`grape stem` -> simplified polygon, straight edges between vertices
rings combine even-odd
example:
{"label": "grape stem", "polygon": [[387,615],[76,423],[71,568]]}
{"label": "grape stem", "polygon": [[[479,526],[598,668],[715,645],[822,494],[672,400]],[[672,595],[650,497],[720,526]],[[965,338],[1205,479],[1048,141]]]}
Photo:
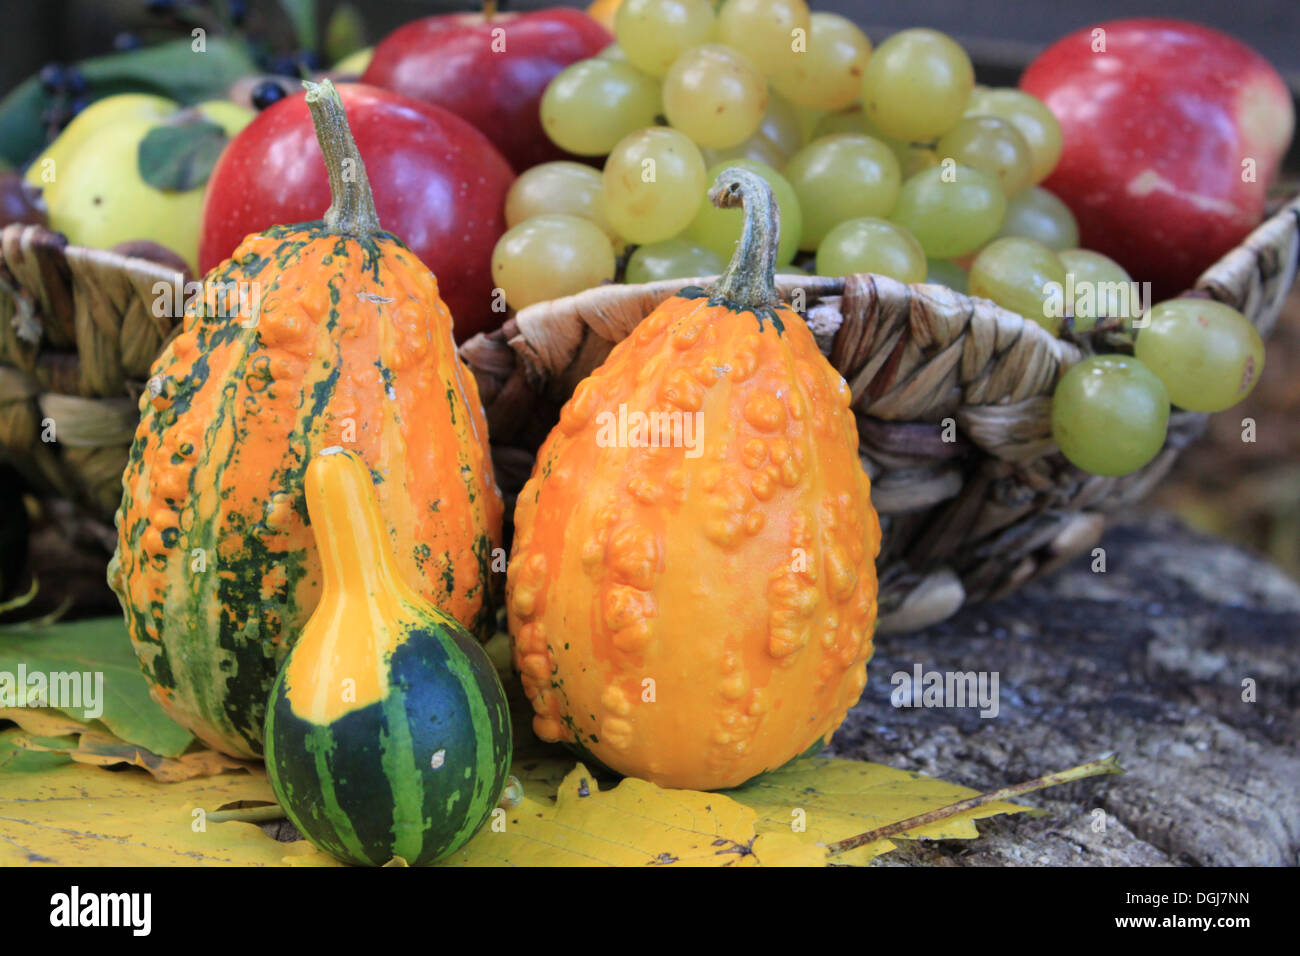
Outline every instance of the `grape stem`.
{"label": "grape stem", "polygon": [[721,172],[708,194],[709,200],[720,209],[742,207],[744,218],[741,236],[729,265],[709,292],[747,309],[775,308],[779,303],[774,283],[775,263],[778,249],[780,224],[777,205],[770,186],[761,176],[743,168],[729,167]]}
{"label": "grape stem", "polygon": [[318,83],[303,80],[308,105],[327,170],[332,203],[323,216],[326,227],[334,234],[356,238],[371,236],[382,231],[364,164],[350,129],[340,95],[328,78]]}

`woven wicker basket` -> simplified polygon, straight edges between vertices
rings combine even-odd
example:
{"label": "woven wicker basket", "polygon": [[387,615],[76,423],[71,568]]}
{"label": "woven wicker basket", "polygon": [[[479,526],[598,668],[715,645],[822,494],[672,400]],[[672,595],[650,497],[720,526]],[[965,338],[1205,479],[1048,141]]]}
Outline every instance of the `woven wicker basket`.
{"label": "woven wicker basket", "polygon": [[[1202,432],[1206,416],[1182,411],[1171,417],[1166,447],[1146,469],[1120,479],[1090,476],[1065,463],[1050,438],[1050,397],[1060,373],[1082,356],[1078,347],[995,305],[931,285],[907,286],[880,276],[858,275],[843,278],[781,276],[777,286],[787,299],[802,289],[808,322],[824,351],[852,388],[862,455],[884,531],[880,563],[882,630],[911,630],[945,618],[967,601],[997,597],[1095,545],[1104,526],[1104,513],[1139,500],[1166,473],[1180,449]],[[155,283],[177,281],[174,271],[147,261],[67,245],[61,236],[39,227],[14,225],[0,232],[0,446],[36,488],[75,507],[100,530],[91,536],[108,555],[122,472],[137,420],[137,402],[153,360],[172,330],[174,319],[153,315]],[[695,278],[637,286],[606,286],[522,310],[497,331],[464,343],[460,353],[476,375],[487,413],[498,480],[510,504],[531,470],[535,455],[573,389],[658,303]],[[1285,206],[1201,277],[1196,291],[1241,309],[1264,335],[1271,329],[1295,276],[1300,252],[1300,198]],[[957,425],[957,441],[944,441],[945,418]]]}

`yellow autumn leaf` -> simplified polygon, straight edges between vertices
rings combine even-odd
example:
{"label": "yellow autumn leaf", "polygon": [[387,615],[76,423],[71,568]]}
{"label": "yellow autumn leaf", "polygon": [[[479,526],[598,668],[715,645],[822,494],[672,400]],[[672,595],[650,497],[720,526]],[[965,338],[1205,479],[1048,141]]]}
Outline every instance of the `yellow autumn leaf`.
{"label": "yellow autumn leaf", "polygon": [[528,795],[517,808],[499,813],[463,848],[439,865],[471,866],[823,866],[826,852],[790,832],[756,833],[757,813],[721,794],[662,789],[646,781],[628,778],[606,791],[599,790],[595,777],[580,763],[562,780],[554,803]]}
{"label": "yellow autumn leaf", "polygon": [[[905,820],[978,795],[978,791],[916,773],[860,761],[822,758],[807,758],[762,776],[741,788],[725,792],[729,797],[757,811],[759,833],[797,833],[814,844],[827,845],[895,822]],[[1000,800],[900,834],[901,839],[973,839],[979,836],[974,820],[999,814],[1024,812],[1027,808]],[[895,846],[886,838],[831,859],[834,863],[864,865]]]}
{"label": "yellow autumn leaf", "polygon": [[259,768],[248,773],[201,777],[174,783],[162,783],[135,769],[113,772],[72,762],[37,773],[6,774],[0,793],[0,865],[119,866],[278,865],[295,856],[318,853],[305,841],[278,843],[255,825],[239,822],[215,823],[205,819],[208,812],[237,801],[275,801],[264,772]]}
{"label": "yellow autumn leaf", "polygon": [[236,759],[210,749],[193,750],[174,758],[160,756],[142,746],[124,741],[113,734],[100,721],[81,722],[52,708],[0,708],[0,719],[14,721],[26,733],[9,736],[12,746],[31,751],[61,754],[76,762],[102,766],[129,764],[146,770],[162,782],[174,782],[194,777],[253,768],[257,764]]}

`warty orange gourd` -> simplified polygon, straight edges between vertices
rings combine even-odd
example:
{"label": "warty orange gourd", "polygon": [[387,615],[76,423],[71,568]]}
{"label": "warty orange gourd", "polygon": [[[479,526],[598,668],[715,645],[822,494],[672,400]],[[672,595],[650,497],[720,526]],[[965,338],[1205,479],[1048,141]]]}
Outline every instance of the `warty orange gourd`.
{"label": "warty orange gourd", "polygon": [[651,313],[574,392],[544,445],[516,507],[514,547],[507,574],[507,606],[514,658],[535,713],[532,726],[542,740],[566,742],[618,772],[672,787],[714,789],[736,786],[827,741],[864,689],[876,610],[879,524],[860,459],[849,387],[820,353],[803,319],[775,295],[773,276],[779,226],[770,187],[749,170],[728,168],[709,194],[717,206],[745,206],[742,236],[730,266],[712,288],[686,287]]}

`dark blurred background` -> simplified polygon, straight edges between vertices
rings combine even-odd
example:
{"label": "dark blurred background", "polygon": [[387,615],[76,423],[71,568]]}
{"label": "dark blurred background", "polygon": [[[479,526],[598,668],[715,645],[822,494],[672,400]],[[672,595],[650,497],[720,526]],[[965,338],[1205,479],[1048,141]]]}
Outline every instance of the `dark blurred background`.
{"label": "dark blurred background", "polygon": [[[875,43],[898,29],[921,25],[945,31],[964,43],[981,66],[1013,68],[1025,64],[1034,53],[1064,33],[1108,19],[1133,16],[1166,16],[1196,20],[1228,32],[1255,47],[1283,73],[1294,90],[1300,89],[1300,3],[1295,0],[1036,0],[910,0],[906,3],[826,0],[813,6],[845,14],[860,24]],[[7,90],[47,61],[75,59],[111,50],[114,36],[123,31],[149,29],[156,21],[146,0],[3,0],[4,28],[0,33],[0,90]],[[429,14],[478,8],[479,4],[441,0],[349,0],[362,13],[373,41],[401,23]],[[502,0],[500,9],[524,10],[550,6],[586,6],[579,3],[542,0]],[[250,12],[279,16],[279,0],[246,0]],[[343,0],[317,0],[321,17],[326,19]]]}

